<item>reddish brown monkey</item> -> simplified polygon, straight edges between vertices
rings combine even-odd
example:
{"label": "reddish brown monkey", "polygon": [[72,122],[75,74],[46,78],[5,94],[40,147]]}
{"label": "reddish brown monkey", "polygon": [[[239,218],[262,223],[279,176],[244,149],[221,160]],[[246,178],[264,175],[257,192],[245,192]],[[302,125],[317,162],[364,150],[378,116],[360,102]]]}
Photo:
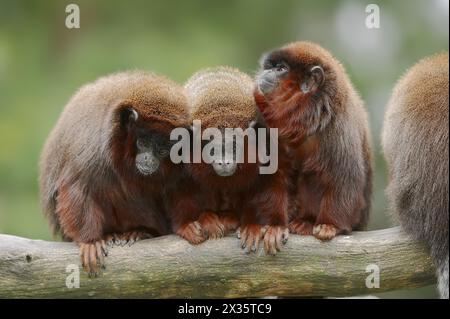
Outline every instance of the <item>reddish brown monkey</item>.
{"label": "reddish brown monkey", "polygon": [[396,84],[386,110],[382,139],[383,149],[388,166],[390,179],[386,194],[389,200],[391,211],[398,219],[403,229],[414,238],[425,242],[436,265],[439,291],[442,298],[449,299],[449,55],[447,51],[425,58],[409,69]]}
{"label": "reddish brown monkey", "polygon": [[[371,167],[371,153],[367,117],[361,100],[351,83],[342,65],[328,52],[318,45],[307,42],[295,42],[262,56],[261,69],[256,78],[255,98],[267,125],[279,129],[280,140],[288,152],[294,166],[292,181],[295,189],[292,199],[294,209],[290,210],[290,231],[297,234],[308,235],[312,234],[322,240],[328,240],[341,233],[345,233],[365,227],[368,217],[370,204],[372,172]],[[289,166],[280,169],[290,170]]]}
{"label": "reddish brown monkey", "polygon": [[[184,183],[179,185],[178,191],[169,202],[176,205],[169,210],[176,214],[171,215],[177,232],[191,243],[197,244],[208,238],[222,237],[227,231],[235,229],[241,223],[240,231],[242,246],[249,253],[257,250],[261,241],[264,241],[264,247],[267,253],[274,254],[286,243],[288,235],[287,220],[287,194],[283,175],[277,174],[261,175],[259,169],[261,165],[258,161],[258,155],[254,154],[257,161],[253,163],[247,161],[250,152],[257,152],[256,148],[248,147],[252,142],[246,138],[243,146],[245,163],[237,163],[233,154],[237,147],[233,139],[228,139],[222,135],[221,139],[213,139],[209,145],[215,145],[224,151],[221,157],[216,157],[212,163],[191,163],[185,165],[186,178]],[[194,138],[209,128],[218,128],[223,135],[226,128],[239,128],[243,131],[250,127],[256,128],[256,107],[253,96],[253,82],[251,78],[238,70],[226,67],[219,67],[198,72],[187,81],[185,87],[192,120],[201,120],[201,131],[196,131],[195,125],[193,134]]]}
{"label": "reddish brown monkey", "polygon": [[46,142],[41,158],[40,188],[42,205],[50,220],[55,232],[60,232],[65,240],[75,241],[79,244],[82,264],[90,275],[96,275],[104,264],[107,241],[116,237],[122,245],[142,238],[170,233],[170,225],[163,211],[162,195],[166,185],[173,183],[180,168],[172,163],[168,157],[171,145],[169,134],[174,127],[187,126],[189,117],[182,88],[165,78],[148,73],[135,71],[115,74],[100,79],[79,89],[66,106],[57,123]]}

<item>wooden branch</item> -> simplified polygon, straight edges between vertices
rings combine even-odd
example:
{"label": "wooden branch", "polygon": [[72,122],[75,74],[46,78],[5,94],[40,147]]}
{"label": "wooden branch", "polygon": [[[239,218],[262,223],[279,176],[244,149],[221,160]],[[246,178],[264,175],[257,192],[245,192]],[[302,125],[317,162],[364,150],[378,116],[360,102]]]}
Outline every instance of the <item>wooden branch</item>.
{"label": "wooden branch", "polygon": [[[66,266],[78,268],[79,263],[78,248],[74,243],[48,242],[0,234],[0,297],[66,298],[89,297],[198,298],[224,298],[278,296],[349,296],[425,286],[435,283],[434,270],[430,258],[421,244],[416,243],[396,228],[377,231],[356,232],[350,236],[340,236],[329,242],[323,243],[310,236],[303,237],[291,235],[285,249],[276,256],[267,256],[263,254],[247,255],[239,248],[238,239],[232,236],[217,240],[208,241],[198,246],[193,246],[173,235],[138,242],[130,247],[112,247],[106,260],[106,269],[99,278],[89,278],[80,267],[80,288],[66,288],[66,279],[72,272],[66,272]],[[380,288],[366,289],[367,265],[376,264],[380,271]]]}

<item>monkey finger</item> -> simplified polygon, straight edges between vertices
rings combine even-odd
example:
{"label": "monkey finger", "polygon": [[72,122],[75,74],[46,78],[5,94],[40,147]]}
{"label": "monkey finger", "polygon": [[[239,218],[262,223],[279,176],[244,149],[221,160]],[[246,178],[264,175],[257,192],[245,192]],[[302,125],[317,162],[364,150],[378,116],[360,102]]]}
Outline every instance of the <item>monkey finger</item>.
{"label": "monkey finger", "polygon": [[251,252],[256,252],[258,251],[261,239],[261,236],[256,236],[254,240],[253,244],[251,248]]}
{"label": "monkey finger", "polygon": [[289,230],[288,228],[284,228],[283,232],[282,233],[282,238],[281,238],[283,246],[284,245],[286,245],[288,240],[289,234]]}
{"label": "monkey finger", "polygon": [[106,244],[107,247],[113,247],[114,245],[114,235],[112,234],[108,234],[105,238],[104,240]]}
{"label": "monkey finger", "polygon": [[252,248],[254,244],[255,238],[256,237],[252,234],[249,234],[247,237],[247,239],[245,245],[245,253],[248,254],[252,252]]}
{"label": "monkey finger", "polygon": [[82,265],[82,266],[86,271],[88,270],[89,262],[89,255],[88,253],[86,244],[82,243],[80,245],[80,257]]}
{"label": "monkey finger", "polygon": [[248,229],[246,228],[244,228],[241,233],[240,236],[241,244],[241,248],[244,249],[245,249],[248,236]]}
{"label": "monkey finger", "polygon": [[269,226],[267,225],[263,225],[265,226],[261,227],[260,231],[261,235],[261,237],[264,237],[266,233],[269,228]]}
{"label": "monkey finger", "polygon": [[196,234],[200,236],[202,233],[202,228],[199,222],[197,221],[194,222],[190,224],[193,230]]}
{"label": "monkey finger", "polygon": [[105,268],[105,261],[104,256],[103,249],[101,241],[97,241],[95,244],[96,257],[98,265],[102,268]]}
{"label": "monkey finger", "polygon": [[267,232],[265,237],[264,238],[264,239],[266,243],[266,253],[271,255],[275,255],[277,251],[276,246],[276,235],[271,232]]}
{"label": "monkey finger", "polygon": [[95,244],[89,244],[89,269],[90,267],[89,275],[95,277],[99,276],[98,275],[98,265],[97,252]]}
{"label": "monkey finger", "polygon": [[101,251],[104,256],[108,256],[108,245],[107,245],[105,240],[101,240],[100,242],[101,246]]}

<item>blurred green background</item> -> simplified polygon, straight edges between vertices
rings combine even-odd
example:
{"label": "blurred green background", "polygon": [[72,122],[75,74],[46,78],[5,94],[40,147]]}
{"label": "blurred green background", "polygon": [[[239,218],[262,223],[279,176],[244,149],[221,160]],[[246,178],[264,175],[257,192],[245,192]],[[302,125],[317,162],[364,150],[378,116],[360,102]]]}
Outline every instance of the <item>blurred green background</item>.
{"label": "blurred green background", "polygon": [[[44,141],[68,99],[80,85],[112,72],[135,68],[156,71],[182,83],[199,68],[220,65],[230,65],[252,74],[256,71],[258,60],[262,52],[294,40],[308,40],[317,42],[332,52],[345,66],[352,80],[366,102],[370,118],[376,156],[374,201],[370,229],[386,228],[394,224],[387,213],[383,190],[386,185],[386,168],[380,150],[380,133],[385,105],[396,80],[410,66],[423,57],[449,48],[449,33],[448,0],[418,0],[376,1],[380,8],[380,29],[365,28],[366,5],[374,1],[267,1],[255,0],[233,1],[85,1],[0,1],[0,232],[32,238],[53,239],[39,206],[37,181],[39,154]],[[80,5],[81,29],[67,29],[65,7],[72,2]],[[433,286],[422,289],[382,294],[383,297],[436,297]]]}

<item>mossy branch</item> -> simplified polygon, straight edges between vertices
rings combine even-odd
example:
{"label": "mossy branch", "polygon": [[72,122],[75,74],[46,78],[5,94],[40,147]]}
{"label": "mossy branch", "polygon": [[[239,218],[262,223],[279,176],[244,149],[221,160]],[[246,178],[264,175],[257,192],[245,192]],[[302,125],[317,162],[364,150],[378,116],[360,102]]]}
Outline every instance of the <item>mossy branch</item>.
{"label": "mossy branch", "polygon": [[[435,283],[434,268],[426,249],[396,228],[356,233],[349,236],[340,236],[329,242],[321,242],[310,236],[303,237],[291,235],[285,249],[276,256],[266,256],[262,252],[255,255],[246,255],[239,247],[238,241],[234,236],[208,241],[196,247],[173,235],[138,242],[130,247],[112,247],[106,260],[106,268],[98,278],[89,278],[80,267],[80,288],[67,288],[66,282],[72,283],[80,263],[78,249],[74,243],[50,242],[0,234],[0,297],[65,298],[93,297],[102,298],[130,297],[145,298],[232,298],[274,296],[348,296],[419,287]],[[376,265],[380,272],[379,288],[366,288],[366,279],[371,273],[366,271],[372,269],[369,265]]]}

